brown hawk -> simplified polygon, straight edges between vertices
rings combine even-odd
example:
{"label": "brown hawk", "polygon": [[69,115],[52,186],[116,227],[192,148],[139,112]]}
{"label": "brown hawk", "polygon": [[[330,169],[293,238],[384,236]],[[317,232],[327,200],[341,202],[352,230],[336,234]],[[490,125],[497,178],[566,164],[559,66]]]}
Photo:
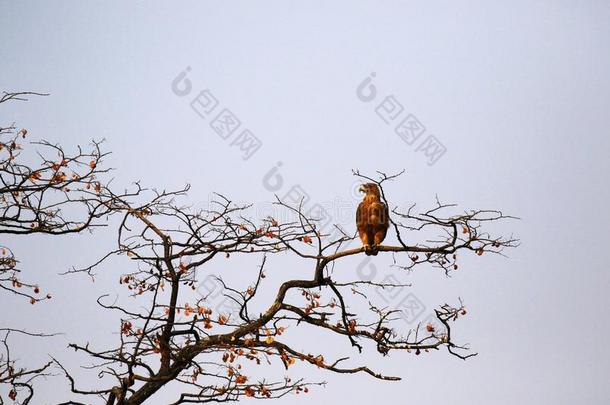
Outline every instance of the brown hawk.
{"label": "brown hawk", "polygon": [[377,255],[378,251],[377,248],[381,243],[385,237],[389,226],[389,214],[387,206],[381,201],[379,187],[374,183],[367,183],[360,186],[359,190],[365,193],[363,200],[358,206],[356,216],[356,223],[358,232],[363,244],[366,255]]}

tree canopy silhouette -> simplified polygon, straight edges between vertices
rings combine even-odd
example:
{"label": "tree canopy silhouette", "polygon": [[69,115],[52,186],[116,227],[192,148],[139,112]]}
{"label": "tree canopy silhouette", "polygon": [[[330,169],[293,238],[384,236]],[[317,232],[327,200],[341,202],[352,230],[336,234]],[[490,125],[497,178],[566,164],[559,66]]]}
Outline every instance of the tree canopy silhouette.
{"label": "tree canopy silhouette", "polygon": [[[79,147],[74,154],[67,153],[62,146],[43,141],[27,143],[27,131],[11,126],[0,129],[0,234],[65,234],[111,224],[108,217],[117,217],[116,246],[99,259],[90,259],[88,266],[70,269],[67,273],[94,275],[96,271],[115,271],[105,265],[110,258],[120,254],[128,271],[116,274],[119,295],[137,297],[138,308],[122,304],[102,291],[97,291],[99,306],[120,316],[116,344],[101,348],[97,342],[74,342],[69,347],[83,354],[83,364],[94,364],[100,376],[97,386],[86,386],[80,381],[79,372],[64,366],[58,357],[32,370],[20,369],[11,358],[7,338],[0,366],[0,383],[9,388],[8,397],[26,405],[34,394],[33,379],[57,369],[65,376],[76,403],[89,403],[95,399],[107,404],[143,404],[167,385],[181,386],[173,404],[233,401],[243,397],[278,398],[291,393],[306,393],[320,382],[288,377],[275,378],[271,368],[290,372],[296,363],[341,374],[364,373],[381,380],[399,380],[400,376],[387,375],[349,357],[332,358],[314,345],[304,348],[292,332],[311,327],[343,339],[356,355],[372,347],[383,356],[395,351],[407,356],[440,349],[462,360],[474,355],[451,334],[454,323],[467,313],[463,303],[441,305],[434,311],[439,325],[419,325],[408,330],[399,330],[394,322],[400,310],[377,306],[368,297],[372,288],[406,288],[406,285],[360,280],[353,275],[337,275],[331,270],[349,257],[366,254],[363,246],[351,247],[351,242],[358,239],[356,232],[332,237],[321,229],[320,220],[304,213],[301,205],[292,205],[276,197],[275,206],[283,215],[252,220],[245,213],[249,206],[233,203],[228,196],[217,194],[211,205],[201,210],[187,206],[189,187],[174,191],[147,190],[135,183],[132,191],[115,192],[110,185],[101,142],[94,142],[87,151]],[[431,264],[448,274],[457,269],[457,255],[503,254],[504,249],[518,245],[516,238],[489,234],[485,225],[511,218],[496,210],[458,211],[455,205],[436,202],[433,207],[419,212],[414,205],[407,210],[389,209],[389,233],[399,242],[375,247],[379,255],[393,254],[396,272]],[[233,286],[218,278],[226,297],[234,303],[233,311],[219,312],[211,307],[206,296],[193,297],[192,290],[215,262],[238,257],[249,258],[249,268],[240,269],[248,287]],[[51,298],[19,268],[17,256],[5,238],[0,263],[0,286],[4,293],[20,295],[34,303]],[[303,277],[282,280],[271,295],[263,292],[269,262],[278,254],[288,255]],[[385,186],[400,177],[379,172],[372,176],[353,171],[354,176],[377,186],[385,206],[393,207]],[[5,93],[0,102],[20,99],[32,93]],[[35,148],[39,153],[27,162],[22,153],[24,148]],[[357,300],[367,303],[367,311],[353,311]],[[406,243],[420,235],[436,235],[413,244]],[[40,333],[6,328],[7,333]]]}

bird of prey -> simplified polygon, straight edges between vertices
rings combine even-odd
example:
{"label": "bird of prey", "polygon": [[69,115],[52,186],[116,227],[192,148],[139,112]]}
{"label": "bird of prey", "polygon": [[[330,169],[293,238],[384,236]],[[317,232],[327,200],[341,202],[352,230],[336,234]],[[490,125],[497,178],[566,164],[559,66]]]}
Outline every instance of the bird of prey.
{"label": "bird of prey", "polygon": [[379,187],[374,183],[367,183],[360,186],[359,190],[365,193],[363,200],[358,206],[356,216],[356,223],[358,232],[363,244],[364,250],[366,255],[377,255],[378,251],[377,249],[385,237],[389,226],[389,215],[387,206],[381,201]]}

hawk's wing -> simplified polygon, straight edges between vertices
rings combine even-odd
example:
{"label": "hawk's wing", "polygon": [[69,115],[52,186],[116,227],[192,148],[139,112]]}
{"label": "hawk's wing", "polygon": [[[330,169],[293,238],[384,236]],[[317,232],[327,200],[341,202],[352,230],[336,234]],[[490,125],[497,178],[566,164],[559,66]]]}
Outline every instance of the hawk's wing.
{"label": "hawk's wing", "polygon": [[375,230],[386,229],[389,227],[389,213],[388,208],[385,203],[381,202],[376,202],[371,204],[368,211],[370,216],[375,217],[374,226],[377,229]]}
{"label": "hawk's wing", "polygon": [[383,211],[382,217],[381,224],[386,230],[389,226],[389,211],[387,206],[385,203],[381,203],[383,206]]}
{"label": "hawk's wing", "polygon": [[357,229],[360,231],[362,227],[366,224],[367,220],[366,221],[367,210],[368,212],[366,205],[364,201],[362,201],[358,206],[356,214],[356,221]]}

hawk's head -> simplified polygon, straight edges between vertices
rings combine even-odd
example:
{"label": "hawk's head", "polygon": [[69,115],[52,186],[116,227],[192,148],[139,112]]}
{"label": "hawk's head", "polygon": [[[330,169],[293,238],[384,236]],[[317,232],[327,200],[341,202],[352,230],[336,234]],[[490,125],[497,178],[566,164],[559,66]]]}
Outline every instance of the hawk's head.
{"label": "hawk's head", "polygon": [[359,191],[366,193],[365,197],[372,196],[374,196],[378,198],[380,197],[380,192],[378,187],[377,184],[373,183],[365,183],[360,186]]}

